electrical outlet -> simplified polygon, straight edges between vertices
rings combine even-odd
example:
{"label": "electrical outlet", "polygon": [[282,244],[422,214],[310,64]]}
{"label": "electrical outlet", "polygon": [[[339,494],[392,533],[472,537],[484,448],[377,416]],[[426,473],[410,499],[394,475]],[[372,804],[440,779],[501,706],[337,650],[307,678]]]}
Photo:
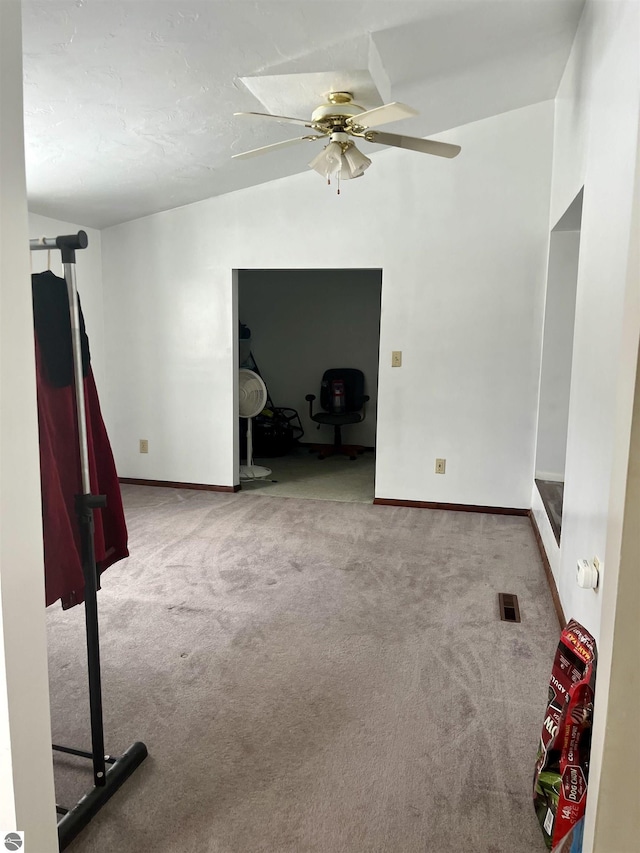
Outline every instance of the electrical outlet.
{"label": "electrical outlet", "polygon": [[437,458],[435,461],[435,474],[445,474],[446,470],[446,459]]}
{"label": "electrical outlet", "polygon": [[149,451],[149,443],[147,439],[140,439],[139,444],[139,452],[142,454],[147,454]]}
{"label": "electrical outlet", "polygon": [[402,351],[392,351],[392,358],[391,367],[402,367]]}

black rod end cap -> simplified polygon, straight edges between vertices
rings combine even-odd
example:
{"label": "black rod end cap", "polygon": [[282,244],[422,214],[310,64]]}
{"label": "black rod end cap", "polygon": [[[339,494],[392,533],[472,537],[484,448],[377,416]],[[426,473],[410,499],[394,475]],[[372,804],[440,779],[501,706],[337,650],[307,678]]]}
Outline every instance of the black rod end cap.
{"label": "black rod end cap", "polygon": [[61,250],[63,263],[75,263],[75,251],[81,249],[88,247],[88,237],[85,231],[81,230],[76,234],[68,235],[64,235],[56,237],[56,245]]}

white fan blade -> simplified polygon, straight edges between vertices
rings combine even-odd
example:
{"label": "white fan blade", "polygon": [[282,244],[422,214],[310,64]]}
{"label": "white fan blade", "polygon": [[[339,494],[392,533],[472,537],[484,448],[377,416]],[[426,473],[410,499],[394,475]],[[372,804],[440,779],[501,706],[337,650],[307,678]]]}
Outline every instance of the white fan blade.
{"label": "white fan blade", "polygon": [[424,153],[447,158],[452,158],[457,156],[461,150],[461,146],[421,138],[375,131],[368,132],[365,138],[371,142],[400,148],[413,150]]}
{"label": "white fan blade", "polygon": [[232,155],[232,159],[244,159],[256,156],[281,148],[283,148],[298,144],[302,141],[312,141],[317,139],[325,138],[321,136],[305,136],[303,137],[286,140],[237,154]]}
{"label": "white fan blade", "polygon": [[266,114],[255,112],[235,112],[234,116],[254,116],[270,118],[282,123],[292,123],[311,128],[315,125],[308,120],[300,119],[270,114]]}
{"label": "white fan blade", "polygon": [[350,117],[347,121],[348,124],[370,128],[419,115],[418,111],[411,107],[402,103],[397,102],[393,102]]}

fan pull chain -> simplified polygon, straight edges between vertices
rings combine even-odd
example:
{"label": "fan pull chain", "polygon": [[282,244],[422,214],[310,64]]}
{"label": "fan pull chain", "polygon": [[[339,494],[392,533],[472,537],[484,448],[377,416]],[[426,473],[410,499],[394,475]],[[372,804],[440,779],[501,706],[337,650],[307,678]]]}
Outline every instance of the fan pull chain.
{"label": "fan pull chain", "polygon": [[[337,195],[341,195],[340,186],[340,172],[337,172],[336,175],[337,191]],[[327,177],[327,185],[331,187],[331,178],[329,174]]]}

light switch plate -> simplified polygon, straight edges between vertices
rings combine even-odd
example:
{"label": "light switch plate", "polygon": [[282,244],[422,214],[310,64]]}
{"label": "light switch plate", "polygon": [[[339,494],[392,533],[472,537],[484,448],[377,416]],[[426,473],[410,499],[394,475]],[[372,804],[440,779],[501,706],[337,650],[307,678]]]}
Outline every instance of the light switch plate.
{"label": "light switch plate", "polygon": [[391,367],[402,367],[402,351],[392,351],[392,358]]}
{"label": "light switch plate", "polygon": [[145,454],[149,452],[149,443],[147,439],[140,439],[139,444],[139,452]]}

